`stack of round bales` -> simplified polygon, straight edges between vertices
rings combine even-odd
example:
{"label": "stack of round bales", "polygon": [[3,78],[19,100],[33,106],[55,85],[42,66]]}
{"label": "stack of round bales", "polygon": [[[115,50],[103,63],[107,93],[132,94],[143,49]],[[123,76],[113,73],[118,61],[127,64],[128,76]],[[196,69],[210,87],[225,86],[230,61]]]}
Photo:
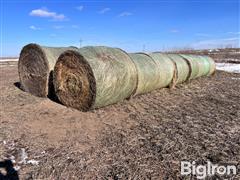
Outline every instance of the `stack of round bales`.
{"label": "stack of round bales", "polygon": [[211,58],[206,56],[188,55],[181,54],[181,55],[187,62],[189,66],[190,70],[189,80],[199,77],[204,76],[208,76],[214,73],[216,69],[214,60]]}
{"label": "stack of round bales", "polygon": [[54,69],[54,82],[55,92],[61,102],[67,106],[75,108],[84,111],[95,108],[101,107],[121,101],[131,96],[142,94],[161,88],[166,87],[172,84],[178,84],[186,81],[187,80],[210,74],[209,70],[211,66],[208,59],[198,56],[188,55],[170,54],[152,53],[148,54],[142,53],[136,53],[128,54],[120,49],[100,46],[98,47],[86,47],[76,50],[70,50],[66,51],[60,55]]}
{"label": "stack of round bales", "polygon": [[41,46],[34,44],[29,44],[22,49],[18,65],[19,75],[22,88],[26,91],[34,95],[44,97],[51,95],[57,95],[59,101],[65,105],[71,107],[84,111],[109,105],[123,100],[135,95],[147,93],[157,89],[170,86],[203,76],[207,76],[213,74],[216,68],[213,60],[206,56],[186,55],[182,54],[142,53],[134,53],[128,54],[121,49],[102,46],[88,47],[84,47],[80,49],[74,47],[64,48],[56,48]]}
{"label": "stack of round bales", "polygon": [[29,44],[25,46],[24,46],[20,54],[18,65],[18,70],[21,86],[22,89],[36,96],[45,97],[49,95],[54,92],[53,89],[51,72],[54,68],[54,66],[60,54],[67,50],[71,49],[73,50],[78,48],[73,47],[65,48],[61,47],[57,48],[42,46],[41,46],[37,44]]}
{"label": "stack of round bales", "polygon": [[84,111],[94,108],[102,107],[111,104],[118,102],[130,97],[136,87],[137,81],[137,74],[135,66],[128,54],[120,49],[98,46],[100,47],[86,47],[76,50],[72,50],[66,51],[60,55],[54,69],[53,77],[55,92],[61,102],[65,105]]}

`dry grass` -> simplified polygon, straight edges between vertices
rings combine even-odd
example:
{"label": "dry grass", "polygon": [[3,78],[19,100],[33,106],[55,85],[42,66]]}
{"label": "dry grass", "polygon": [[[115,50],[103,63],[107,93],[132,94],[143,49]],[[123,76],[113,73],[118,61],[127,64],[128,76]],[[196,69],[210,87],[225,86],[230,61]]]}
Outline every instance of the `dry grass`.
{"label": "dry grass", "polygon": [[[194,160],[200,163],[205,163],[208,159],[214,163],[240,163],[240,107],[239,103],[240,95],[239,89],[240,85],[240,74],[234,74],[217,71],[213,77],[200,78],[178,86],[174,89],[162,89],[124,101],[120,103],[85,113],[70,109],[46,99],[38,98],[23,92],[13,85],[18,79],[15,67],[3,68],[0,72],[1,123],[0,128],[0,159],[14,155],[17,164],[21,167],[19,173],[21,178],[37,179],[41,178],[52,179],[159,179],[183,179],[191,177],[180,177],[180,160]],[[20,164],[21,156],[21,148],[25,148],[30,159],[38,160],[40,165]],[[240,179],[239,174],[235,178]]]}

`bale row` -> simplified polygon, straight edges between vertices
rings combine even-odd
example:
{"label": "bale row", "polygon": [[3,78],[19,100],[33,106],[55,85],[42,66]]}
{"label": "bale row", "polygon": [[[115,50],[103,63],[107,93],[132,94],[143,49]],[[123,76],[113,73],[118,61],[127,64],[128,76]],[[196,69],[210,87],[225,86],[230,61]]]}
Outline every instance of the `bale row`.
{"label": "bale row", "polygon": [[[122,50],[117,48],[111,48],[102,46],[92,47],[76,48],[72,47],[68,48],[55,48],[43,47],[35,44],[31,44],[24,47],[21,53],[19,61],[19,72],[20,80],[24,90],[38,96],[46,97],[52,91],[64,105],[84,111],[109,105],[139,94],[143,94],[161,88],[171,86],[202,76],[207,76],[214,73],[215,69],[215,63],[211,58],[202,56],[175,54],[149,53],[134,53],[128,54]],[[51,71],[53,71],[53,83],[51,80]],[[50,89],[54,86],[54,90]]]}

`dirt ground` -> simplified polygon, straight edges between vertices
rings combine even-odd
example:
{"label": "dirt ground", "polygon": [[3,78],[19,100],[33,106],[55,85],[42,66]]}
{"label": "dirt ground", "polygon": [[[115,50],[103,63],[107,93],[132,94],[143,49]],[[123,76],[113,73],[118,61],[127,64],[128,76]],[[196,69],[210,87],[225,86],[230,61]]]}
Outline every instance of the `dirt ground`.
{"label": "dirt ground", "polygon": [[[201,165],[209,161],[213,163],[231,163],[240,165],[240,74],[236,74],[217,71],[214,76],[201,78],[180,85],[173,89],[160,89],[148,94],[139,96],[110,106],[84,113],[64,106],[48,99],[35,97],[19,89],[17,66],[13,64],[0,66],[0,100],[1,104],[0,115],[0,161],[6,159],[12,159],[21,179],[189,179],[194,177],[180,175],[180,160],[195,161]],[[235,178],[240,179],[239,173]],[[211,178],[216,179],[216,176]]]}

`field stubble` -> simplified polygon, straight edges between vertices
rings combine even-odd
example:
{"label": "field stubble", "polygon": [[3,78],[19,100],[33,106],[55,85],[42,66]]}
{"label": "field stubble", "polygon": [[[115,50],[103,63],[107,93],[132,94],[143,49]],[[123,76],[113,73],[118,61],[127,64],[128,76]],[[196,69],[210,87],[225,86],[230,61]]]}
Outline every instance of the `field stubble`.
{"label": "field stubble", "polygon": [[[209,160],[214,163],[229,162],[235,163],[240,161],[240,94],[239,90],[240,84],[240,74],[229,73],[218,71],[214,76],[201,78],[179,85],[174,89],[161,89],[103,108],[84,113],[58,104],[48,99],[34,97],[20,90],[17,86],[18,79],[17,66],[5,66],[0,68],[0,99],[1,103],[0,124],[0,158],[14,158],[16,166],[20,167],[19,174],[21,178],[30,178],[66,179],[75,178],[90,179],[94,177],[103,178],[121,179],[134,178],[173,179],[180,178],[180,160],[194,160],[199,163],[203,163]],[[23,157],[23,149],[28,157]]]}

